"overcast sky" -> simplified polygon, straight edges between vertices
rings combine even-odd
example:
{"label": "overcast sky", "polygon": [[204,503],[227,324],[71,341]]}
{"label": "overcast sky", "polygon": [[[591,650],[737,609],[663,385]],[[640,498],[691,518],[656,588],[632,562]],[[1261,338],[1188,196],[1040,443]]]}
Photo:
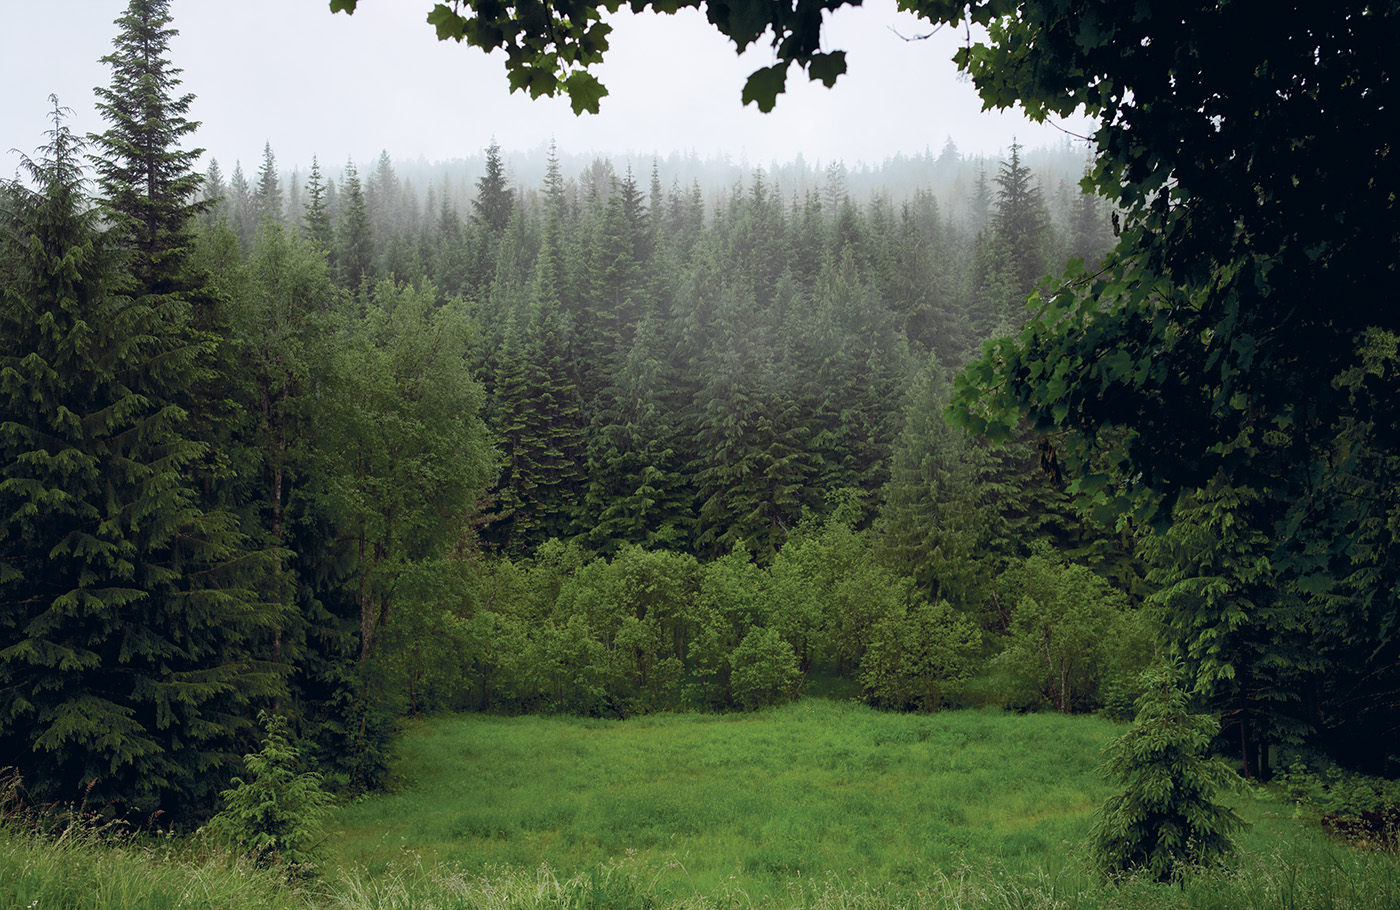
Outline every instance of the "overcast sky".
{"label": "overcast sky", "polygon": [[[479,152],[494,137],[506,151],[539,149],[554,138],[564,152],[643,157],[675,151],[724,156],[758,166],[803,155],[808,162],[878,163],[893,154],[938,151],[950,134],[963,152],[997,154],[1016,137],[1027,147],[1061,144],[1067,134],[1051,126],[1033,124],[1013,113],[984,112],[970,83],[960,81],[949,58],[963,36],[949,28],[922,42],[901,39],[927,31],[923,21],[897,12],[893,0],[877,0],[839,14],[827,25],[827,50],[847,50],[849,70],[833,90],[791,78],[788,92],[767,116],[739,103],[747,73],[773,61],[766,45],[737,59],[733,48],[694,10],[668,16],[618,14],[607,62],[595,70],[609,90],[600,115],[574,117],[565,99],[531,99],[508,92],[502,57],[450,42],[440,43],[424,18],[432,0],[362,0],[354,17],[329,13],[327,0],[173,0],[172,61],[183,69],[183,89],[197,95],[191,116],[203,124],[195,139],[230,171],[236,159],[252,174],[269,140],[283,169],[307,168],[314,153],[333,170],[349,156],[364,164],[386,149],[395,160],[446,160]],[[107,53],[126,0],[0,0],[0,176],[12,174],[19,160],[9,149],[30,152],[42,143],[50,92],[75,113],[70,125],[79,133],[104,129],[93,108],[93,87],[110,79],[98,58]],[[1087,133],[1083,120],[1059,124],[1073,133]]]}

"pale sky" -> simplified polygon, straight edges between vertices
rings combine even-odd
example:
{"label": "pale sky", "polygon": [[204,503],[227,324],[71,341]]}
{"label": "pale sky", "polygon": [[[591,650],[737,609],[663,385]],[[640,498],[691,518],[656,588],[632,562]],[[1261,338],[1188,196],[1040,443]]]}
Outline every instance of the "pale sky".
{"label": "pale sky", "polygon": [[[964,35],[946,28],[925,42],[901,39],[927,31],[926,22],[895,10],[894,0],[871,0],[865,7],[843,11],[827,24],[827,50],[847,50],[848,71],[831,90],[790,72],[789,89],[770,115],[741,105],[740,94],[749,71],[773,62],[766,44],[737,59],[733,47],[694,10],[671,16],[618,14],[606,64],[594,70],[610,91],[598,116],[574,117],[565,99],[538,99],[508,92],[502,57],[437,39],[424,18],[432,0],[362,0],[354,17],[329,13],[327,0],[173,0],[172,62],[184,69],[182,89],[197,95],[190,117],[203,123],[194,141],[219,159],[227,174],[237,159],[253,174],[269,140],[283,170],[308,168],[313,152],[332,171],[348,158],[370,163],[385,148],[396,161],[444,161],[477,153],[495,137],[505,151],[540,149],[553,138],[565,153],[647,157],[676,151],[765,165],[802,156],[810,163],[877,163],[897,153],[937,152],[950,134],[964,154],[998,154],[1016,138],[1025,146],[1059,145],[1067,134],[1051,126],[1033,124],[1014,113],[984,112],[970,83],[959,80],[950,58]],[[70,124],[79,134],[106,128],[94,111],[92,87],[109,83],[109,70],[96,61],[108,52],[125,0],[0,0],[0,176],[11,176],[19,160],[10,148],[29,153],[43,142],[50,92],[75,112]],[[1077,118],[1059,125],[1072,133],[1087,134],[1086,122]]]}

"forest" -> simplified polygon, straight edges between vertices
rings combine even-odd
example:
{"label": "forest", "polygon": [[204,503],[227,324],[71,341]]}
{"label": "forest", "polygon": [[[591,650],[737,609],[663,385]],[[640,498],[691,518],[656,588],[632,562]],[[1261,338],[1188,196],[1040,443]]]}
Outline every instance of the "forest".
{"label": "forest", "polygon": [[[1310,765],[1393,779],[1400,771],[1400,631],[1395,604],[1393,442],[1382,388],[1395,377],[1396,334],[1364,314],[1308,412],[1268,410],[1297,389],[1271,386],[1250,344],[1295,345],[1283,328],[1234,337],[1224,358],[1245,381],[1190,382],[1188,370],[1217,331],[1175,314],[1211,311],[1205,296],[1237,280],[1265,282],[1260,255],[1177,292],[1141,277],[1166,231],[1152,197],[1078,147],[1010,150],[1004,160],[962,155],[957,146],[852,172],[797,163],[737,175],[678,159],[630,163],[549,153],[538,178],[524,183],[501,146],[401,177],[392,157],[286,174],[269,142],[253,174],[198,163],[191,95],[181,93],[167,0],[130,0],[96,98],[107,130],[76,137],[57,98],[44,144],[0,193],[0,750],[31,805],[99,805],[108,816],[191,829],[226,813],[259,748],[281,743],[339,799],[383,788],[406,720],[452,712],[624,719],[667,712],[755,712],[809,697],[855,699],[881,711],[920,715],[960,708],[1093,715],[1126,725],[1171,688],[1171,710],[1215,719],[1192,734],[1249,781]],[[1109,347],[1102,320],[1147,299],[1154,338]],[[1191,419],[1170,394],[1246,414],[1247,432]],[[1171,448],[1220,430],[1193,461]],[[1318,378],[1310,362],[1279,356],[1301,383]]]}

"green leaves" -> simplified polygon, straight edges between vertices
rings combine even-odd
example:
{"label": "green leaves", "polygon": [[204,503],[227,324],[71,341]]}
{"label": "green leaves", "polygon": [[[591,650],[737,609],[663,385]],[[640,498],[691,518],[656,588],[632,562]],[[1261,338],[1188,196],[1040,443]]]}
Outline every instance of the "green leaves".
{"label": "green leaves", "polygon": [[[426,17],[426,21],[435,27],[438,40],[454,40],[460,42],[466,37],[466,18],[458,14],[444,4],[436,4]],[[347,3],[353,8],[354,0],[334,0],[332,5],[334,9],[336,2]]]}
{"label": "green leaves", "polygon": [[581,70],[571,73],[564,81],[564,87],[569,96],[572,109],[576,116],[585,112],[596,114],[599,112],[601,99],[608,94],[607,89],[591,74]]}
{"label": "green leaves", "polygon": [[828,88],[833,87],[838,77],[846,73],[847,68],[844,50],[828,53],[814,54],[808,66],[808,72],[811,79],[820,81]]}
{"label": "green leaves", "polygon": [[754,102],[762,112],[770,112],[776,103],[776,96],[784,91],[787,71],[789,64],[783,62],[754,71],[746,81],[742,94],[742,102],[746,105]]}

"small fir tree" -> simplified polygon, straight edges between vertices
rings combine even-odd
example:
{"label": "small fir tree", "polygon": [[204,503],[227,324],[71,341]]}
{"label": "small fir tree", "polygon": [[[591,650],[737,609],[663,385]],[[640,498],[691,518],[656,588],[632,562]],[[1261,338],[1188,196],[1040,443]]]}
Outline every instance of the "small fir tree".
{"label": "small fir tree", "polygon": [[1234,851],[1231,835],[1246,825],[1234,811],[1218,801],[1218,793],[1239,779],[1221,759],[1207,757],[1207,750],[1220,725],[1213,716],[1190,713],[1180,666],[1174,663],[1152,667],[1142,677],[1143,694],[1137,701],[1137,717],[1129,731],[1107,745],[1102,770],[1106,777],[1123,788],[1100,808],[1091,842],[1096,863],[1107,876],[1114,877],[1140,870],[1161,882],[1179,879],[1188,868],[1218,863]]}
{"label": "small fir tree", "polygon": [[285,718],[263,712],[258,716],[266,732],[260,751],[244,756],[246,776],[232,778],[232,787],[222,792],[224,807],[209,823],[211,833],[229,840],[252,853],[259,862],[305,868],[314,860],[313,850],[321,838],[322,820],[332,805],[332,798],[321,788],[321,774],[303,770],[298,750],[288,737]]}

